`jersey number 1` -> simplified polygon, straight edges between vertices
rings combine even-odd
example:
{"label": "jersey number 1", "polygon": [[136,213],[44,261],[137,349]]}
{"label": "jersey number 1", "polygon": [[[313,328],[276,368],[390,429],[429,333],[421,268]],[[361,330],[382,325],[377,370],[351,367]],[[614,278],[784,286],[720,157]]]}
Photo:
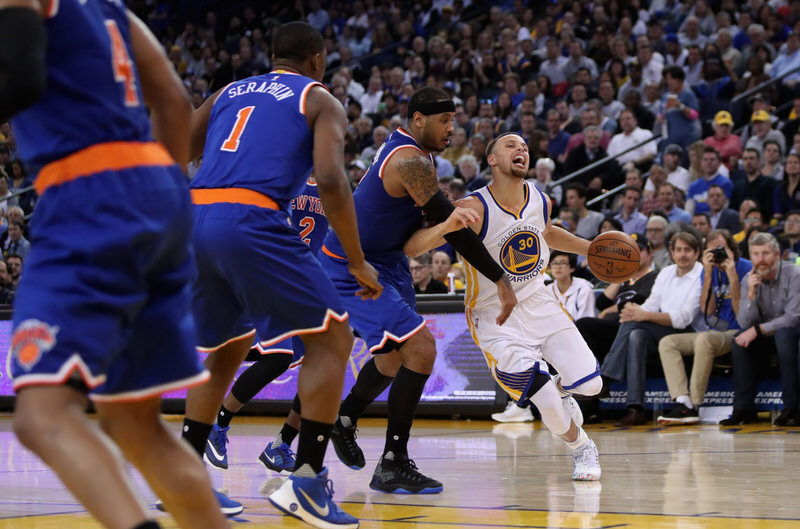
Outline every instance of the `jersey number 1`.
{"label": "jersey number 1", "polygon": [[248,106],[240,109],[236,115],[236,120],[232,129],[229,135],[223,143],[220,150],[231,152],[236,152],[239,146],[241,136],[253,111],[256,106]]}
{"label": "jersey number 1", "polygon": [[112,62],[114,77],[115,81],[124,83],[125,91],[125,95],[124,99],[125,105],[131,107],[139,105],[139,99],[136,85],[135,72],[130,56],[128,52],[123,38],[115,21],[113,20],[106,20],[105,25],[110,37],[112,58]]}

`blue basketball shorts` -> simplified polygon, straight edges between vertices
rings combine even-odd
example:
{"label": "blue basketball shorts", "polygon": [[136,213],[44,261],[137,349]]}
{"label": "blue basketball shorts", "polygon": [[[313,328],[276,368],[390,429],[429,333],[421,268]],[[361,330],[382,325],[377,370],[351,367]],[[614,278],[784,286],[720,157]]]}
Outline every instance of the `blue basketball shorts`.
{"label": "blue basketball shorts", "polygon": [[330,255],[324,246],[317,256],[333,282],[350,317],[350,325],[366,343],[371,353],[376,354],[387,353],[398,348],[425,326],[425,321],[416,311],[415,294],[407,262],[404,258],[394,265],[386,265],[370,262],[379,273],[379,280],[384,288],[382,295],[376,300],[363,300],[354,294],[361,288],[347,267],[347,261]]}
{"label": "blue basketball shorts", "polygon": [[193,288],[193,308],[198,330],[198,351],[212,352],[232,342],[257,336],[257,346],[265,350],[292,336],[322,332],[327,329],[331,319],[341,322],[347,320],[347,314],[334,287],[310,249],[300,238],[297,231],[289,224],[289,215],[283,211],[237,203],[219,202],[194,206],[194,231],[193,240],[197,258],[198,275]]}
{"label": "blue basketball shorts", "polygon": [[[191,226],[191,206],[185,178],[176,165],[124,168],[75,175],[63,168],[42,194],[31,224],[32,250],[24,264],[15,304],[10,362],[16,392],[28,386],[82,383],[91,390],[91,398],[99,402],[147,399],[168,391],[201,383],[209,379],[195,351],[195,326],[191,311],[191,281],[194,275],[194,259],[190,248]],[[107,144],[106,151],[97,156],[98,145],[87,149],[92,152],[86,163],[89,167],[108,156],[116,160],[132,158],[139,164],[157,163],[149,159],[157,144],[132,144],[132,154],[119,144]],[[85,157],[84,150],[66,158]]]}

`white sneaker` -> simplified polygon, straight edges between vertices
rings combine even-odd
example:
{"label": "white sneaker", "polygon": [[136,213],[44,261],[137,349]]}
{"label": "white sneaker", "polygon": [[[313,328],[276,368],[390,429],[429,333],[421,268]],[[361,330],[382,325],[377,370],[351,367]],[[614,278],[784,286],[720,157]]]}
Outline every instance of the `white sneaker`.
{"label": "white sneaker", "polygon": [[492,419],[496,421],[505,423],[514,422],[529,422],[534,420],[534,418],[530,406],[523,408],[519,407],[514,401],[511,401],[503,412],[495,413],[491,415]]}
{"label": "white sneaker", "polygon": [[574,423],[578,426],[582,426],[584,419],[582,412],[576,400],[571,396],[562,397],[562,404]]}
{"label": "white sneaker", "polygon": [[572,479],[576,481],[596,481],[600,479],[601,475],[601,468],[599,462],[597,447],[590,438],[582,447],[573,453],[574,466],[574,470]]}

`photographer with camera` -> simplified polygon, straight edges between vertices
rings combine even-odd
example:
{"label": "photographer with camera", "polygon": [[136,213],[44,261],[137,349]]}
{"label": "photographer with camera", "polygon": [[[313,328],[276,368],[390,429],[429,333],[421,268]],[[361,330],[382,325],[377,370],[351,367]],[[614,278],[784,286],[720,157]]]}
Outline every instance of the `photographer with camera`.
{"label": "photographer with camera", "polygon": [[[695,424],[699,422],[698,407],[702,404],[715,357],[730,353],[733,338],[740,328],[736,318],[739,308],[741,278],[752,269],[752,262],[740,257],[738,247],[728,230],[718,229],[710,232],[702,259],[703,266],[700,307],[709,330],[701,332],[667,335],[659,341],[659,353],[671,398],[677,402],[677,406],[667,414],[658,418],[659,423],[667,425],[684,424]],[[686,370],[682,356],[695,355],[690,379],[687,384]]]}

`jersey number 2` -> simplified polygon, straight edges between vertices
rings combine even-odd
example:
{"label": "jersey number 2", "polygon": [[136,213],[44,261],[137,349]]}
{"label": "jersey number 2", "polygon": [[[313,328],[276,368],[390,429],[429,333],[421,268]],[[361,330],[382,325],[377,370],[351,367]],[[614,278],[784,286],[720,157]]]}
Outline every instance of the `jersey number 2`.
{"label": "jersey number 2", "polygon": [[310,244],[310,238],[307,236],[314,230],[315,224],[315,218],[306,216],[299,221],[299,226],[303,228],[300,233],[300,236],[304,243]]}
{"label": "jersey number 2", "polygon": [[135,72],[130,56],[128,52],[123,38],[115,21],[113,20],[106,20],[105,25],[110,37],[112,58],[112,64],[115,81],[124,83],[125,91],[125,95],[124,99],[125,105],[131,107],[139,105],[139,99],[136,85]]}
{"label": "jersey number 2", "polygon": [[236,152],[239,146],[241,136],[253,111],[256,106],[248,106],[240,109],[236,115],[236,121],[229,135],[223,143],[220,150],[231,152]]}

